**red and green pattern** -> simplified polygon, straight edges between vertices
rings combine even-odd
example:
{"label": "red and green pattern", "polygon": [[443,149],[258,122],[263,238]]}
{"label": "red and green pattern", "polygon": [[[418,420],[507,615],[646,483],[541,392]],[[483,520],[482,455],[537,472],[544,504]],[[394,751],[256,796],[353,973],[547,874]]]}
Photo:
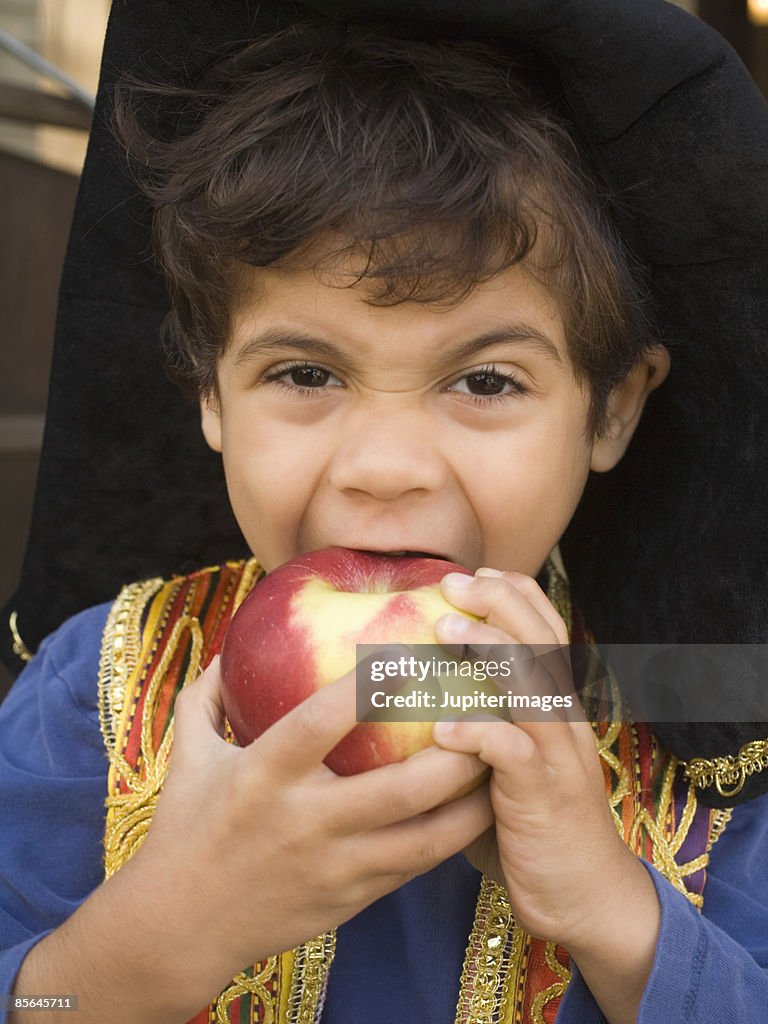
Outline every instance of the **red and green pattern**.
{"label": "red and green pattern", "polygon": [[[142,762],[141,742],[146,700],[150,682],[164,661],[168,662],[152,715],[152,737],[154,752],[158,751],[172,718],[175,699],[188,676],[193,647],[190,631],[181,631],[172,651],[169,646],[173,636],[173,628],[182,618],[191,617],[200,625],[203,646],[200,667],[205,667],[221,648],[226,630],[235,608],[234,603],[246,563],[236,562],[175,579],[164,585],[147,608],[142,631],[142,670],[134,675],[132,692],[126,694],[127,719],[123,722],[121,753],[132,768],[141,772]],[[130,782],[121,776],[116,784],[124,791]]]}

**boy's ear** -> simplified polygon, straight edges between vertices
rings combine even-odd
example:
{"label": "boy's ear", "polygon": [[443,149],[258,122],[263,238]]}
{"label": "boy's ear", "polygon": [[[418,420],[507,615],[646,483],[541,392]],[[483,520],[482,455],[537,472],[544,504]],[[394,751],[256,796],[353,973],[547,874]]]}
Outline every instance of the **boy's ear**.
{"label": "boy's ear", "polygon": [[623,456],[639,422],[648,395],[666,380],[670,366],[670,357],[666,348],[659,344],[648,351],[629,373],[612,391],[608,400],[606,428],[604,433],[593,445],[590,468],[596,472],[605,472],[613,468]]}
{"label": "boy's ear", "polygon": [[220,407],[217,397],[213,394],[209,394],[200,398],[201,420],[202,432],[207,443],[211,449],[217,452],[222,452],[222,439]]}

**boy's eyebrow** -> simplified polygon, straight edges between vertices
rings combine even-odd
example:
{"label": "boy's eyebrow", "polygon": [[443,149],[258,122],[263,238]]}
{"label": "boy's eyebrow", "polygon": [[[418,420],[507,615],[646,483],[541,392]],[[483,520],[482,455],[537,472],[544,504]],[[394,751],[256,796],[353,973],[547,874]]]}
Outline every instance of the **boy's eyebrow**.
{"label": "boy's eyebrow", "polygon": [[330,360],[339,360],[343,355],[342,351],[334,345],[319,338],[294,330],[278,328],[269,328],[252,338],[240,348],[235,359],[235,364],[240,365],[252,357],[286,349],[299,350],[306,354]]}
{"label": "boy's eyebrow", "polygon": [[446,354],[446,360],[465,359],[478,353],[484,349],[499,344],[511,342],[522,342],[539,351],[562,367],[563,359],[556,345],[549,336],[533,325],[522,322],[510,322],[494,328],[464,343]]}
{"label": "boy's eyebrow", "polygon": [[[563,366],[563,359],[555,343],[537,327],[523,322],[511,322],[494,328],[442,353],[440,362],[447,364],[468,358],[494,345],[511,342],[522,342],[539,351],[558,365]],[[235,364],[240,365],[253,356],[286,349],[299,350],[309,356],[339,362],[349,361],[347,354],[332,343],[297,330],[278,328],[268,328],[245,343],[236,354]]]}

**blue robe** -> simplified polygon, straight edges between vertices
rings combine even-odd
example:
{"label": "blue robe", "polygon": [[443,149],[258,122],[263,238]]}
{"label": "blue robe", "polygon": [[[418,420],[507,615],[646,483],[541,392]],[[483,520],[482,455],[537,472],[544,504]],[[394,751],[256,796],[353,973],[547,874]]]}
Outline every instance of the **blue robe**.
{"label": "blue robe", "polygon": [[[21,962],[31,947],[68,917],[103,879],[102,844],[108,763],[98,722],[97,677],[101,636],[109,607],[104,605],[79,614],[47,639],[0,708],[0,994],[10,993]],[[653,868],[647,865],[662,905],[662,923],[654,966],[643,999],[638,1024],[751,1024],[768,1019],[768,794],[734,809],[732,819],[711,853],[702,915]],[[322,1024],[453,1024],[458,993],[459,978],[479,885],[479,874],[459,855],[376,902],[338,930],[336,955],[330,976]],[[559,1011],[556,1024],[597,1024],[604,1019],[576,969]],[[0,1024],[6,1020],[5,1008],[0,1006]]]}

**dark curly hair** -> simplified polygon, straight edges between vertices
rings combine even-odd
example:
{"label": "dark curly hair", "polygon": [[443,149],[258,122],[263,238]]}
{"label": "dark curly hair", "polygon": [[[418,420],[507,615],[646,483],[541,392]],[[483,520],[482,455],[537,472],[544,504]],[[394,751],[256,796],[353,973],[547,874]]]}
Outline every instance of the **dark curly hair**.
{"label": "dark curly hair", "polygon": [[[591,392],[591,429],[596,436],[604,430],[606,398],[652,341],[633,267],[610,221],[606,206],[565,125],[526,83],[525,64],[493,44],[454,39],[401,38],[396,30],[312,20],[220,55],[194,85],[150,84],[124,78],[116,87],[113,126],[154,209],[154,246],[172,298],[164,332],[172,374],[185,389],[198,394],[215,393],[217,360],[227,344],[242,266],[300,265],[322,249],[324,266],[353,255],[374,305],[413,301],[452,305],[506,268],[521,262],[553,291],[562,310],[574,373]],[[316,243],[333,239],[332,251]]]}

